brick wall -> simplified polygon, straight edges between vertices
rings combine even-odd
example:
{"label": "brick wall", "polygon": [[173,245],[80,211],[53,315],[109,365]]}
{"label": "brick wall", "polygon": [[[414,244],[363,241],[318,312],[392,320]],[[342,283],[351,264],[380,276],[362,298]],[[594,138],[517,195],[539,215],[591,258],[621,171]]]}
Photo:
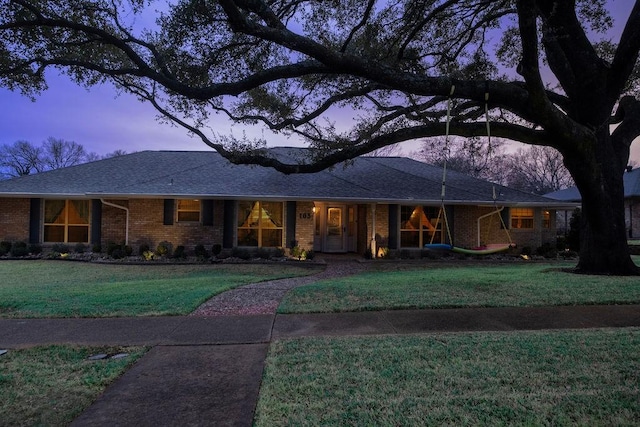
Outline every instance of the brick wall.
{"label": "brick wall", "polygon": [[[130,213],[129,224],[129,244],[136,250],[143,244],[147,244],[151,249],[155,249],[160,242],[165,241],[172,243],[174,248],[179,245],[183,245],[188,250],[193,250],[196,245],[202,244],[210,251],[212,244],[222,244],[223,226],[223,201],[214,201],[213,208],[213,226],[204,226],[198,223],[184,223],[176,222],[174,212],[174,223],[170,225],[164,225],[164,199],[132,199],[127,201],[121,200],[108,200],[108,202],[129,208]],[[105,246],[109,242],[121,243],[125,240],[126,218],[126,211],[109,206],[103,204],[102,233],[102,245]]]}
{"label": "brick wall", "polygon": [[18,241],[28,242],[29,238],[30,199],[26,198],[2,198],[0,201],[0,240],[4,240],[13,242]]}
{"label": "brick wall", "polygon": [[[556,218],[555,211],[550,211],[550,228],[542,228],[543,216],[542,208],[535,208],[534,213],[534,229],[521,229],[509,228],[509,234],[512,240],[519,248],[528,247],[535,249],[546,243],[555,244],[556,234]],[[496,209],[488,207],[456,206],[454,218],[454,241],[457,246],[468,247],[477,247],[478,234],[477,229],[477,218]],[[507,243],[509,239],[497,214],[481,219],[480,238],[481,244],[496,243]]]}
{"label": "brick wall", "polygon": [[[297,202],[296,207],[296,218],[295,239],[298,243],[299,247],[306,250],[314,248],[314,227],[315,225],[313,208],[315,204],[312,202]],[[285,242],[288,242],[289,236],[285,236]]]}

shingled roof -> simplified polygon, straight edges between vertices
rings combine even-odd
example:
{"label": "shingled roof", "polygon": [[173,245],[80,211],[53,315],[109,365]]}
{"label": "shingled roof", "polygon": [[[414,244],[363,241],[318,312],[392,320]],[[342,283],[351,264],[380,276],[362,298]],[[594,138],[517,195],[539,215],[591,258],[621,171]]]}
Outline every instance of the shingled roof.
{"label": "shingled roof", "polygon": [[[429,165],[408,158],[396,157],[359,157],[350,165],[338,165],[333,168],[312,174],[285,175],[270,168],[232,164],[216,152],[174,151],[144,151],[0,182],[0,197],[40,197],[137,198],[141,197],[299,200],[338,200],[359,203],[377,202],[431,204],[440,203],[441,195],[442,168]],[[482,204],[493,203],[493,187],[496,192],[498,202],[505,205],[534,205],[554,207],[560,203],[551,199],[503,187],[453,171],[447,171],[445,203],[452,204]],[[304,151],[294,148],[276,148],[268,151],[289,161],[299,158]]]}
{"label": "shingled roof", "polygon": [[[640,168],[636,168],[625,173],[623,177],[624,193],[624,198],[640,198]],[[577,187],[573,187],[565,189],[546,194],[545,196],[561,202],[581,202],[581,195]]]}

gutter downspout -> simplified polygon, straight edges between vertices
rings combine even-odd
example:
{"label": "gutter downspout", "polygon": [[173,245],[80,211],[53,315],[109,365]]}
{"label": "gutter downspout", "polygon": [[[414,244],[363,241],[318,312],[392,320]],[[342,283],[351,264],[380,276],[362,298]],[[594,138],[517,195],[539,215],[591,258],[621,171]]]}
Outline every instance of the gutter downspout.
{"label": "gutter downspout", "polygon": [[126,207],[108,202],[102,198],[99,200],[105,205],[113,207],[119,209],[124,210],[126,213],[125,238],[125,245],[128,245],[129,237],[129,209]]}

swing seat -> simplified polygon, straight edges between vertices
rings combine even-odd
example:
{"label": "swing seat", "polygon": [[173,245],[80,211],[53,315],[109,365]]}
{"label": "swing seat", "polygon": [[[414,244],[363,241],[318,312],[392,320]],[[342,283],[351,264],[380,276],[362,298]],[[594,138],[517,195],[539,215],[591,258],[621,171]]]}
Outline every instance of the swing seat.
{"label": "swing seat", "polygon": [[451,250],[456,253],[471,255],[486,255],[498,253],[505,251],[516,246],[511,243],[499,243],[497,244],[489,244],[474,248],[466,249],[468,248],[453,247]]}
{"label": "swing seat", "polygon": [[433,243],[431,244],[425,244],[424,247],[425,249],[434,250],[440,250],[444,251],[444,250],[448,251],[453,249],[453,246],[449,244],[441,243]]}

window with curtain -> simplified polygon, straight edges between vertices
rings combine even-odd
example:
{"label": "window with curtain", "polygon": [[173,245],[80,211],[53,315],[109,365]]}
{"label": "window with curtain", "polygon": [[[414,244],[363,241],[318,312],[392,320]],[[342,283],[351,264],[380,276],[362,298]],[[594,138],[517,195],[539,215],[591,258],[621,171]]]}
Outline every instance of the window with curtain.
{"label": "window with curtain", "polygon": [[45,200],[44,207],[44,243],[89,243],[89,211],[90,204],[89,200]]}
{"label": "window with curtain", "polygon": [[279,247],[283,246],[284,223],[283,218],[284,206],[282,202],[246,201],[242,201],[238,203],[238,235],[237,246],[243,246],[266,247]]}
{"label": "window with curtain", "polygon": [[531,208],[511,208],[511,228],[516,229],[534,229],[534,210]]}
{"label": "window with curtain", "polygon": [[547,229],[551,227],[551,218],[550,211],[546,211],[545,209],[542,214],[542,228],[543,228]]}
{"label": "window with curtain", "polygon": [[185,199],[178,199],[177,202],[177,222],[200,222],[201,208],[201,203],[199,200]]}
{"label": "window with curtain", "polygon": [[420,248],[429,243],[443,243],[443,238],[442,228],[444,219],[441,216],[438,222],[439,208],[435,207],[409,206],[401,206],[400,218],[401,224],[401,247],[408,248]]}

